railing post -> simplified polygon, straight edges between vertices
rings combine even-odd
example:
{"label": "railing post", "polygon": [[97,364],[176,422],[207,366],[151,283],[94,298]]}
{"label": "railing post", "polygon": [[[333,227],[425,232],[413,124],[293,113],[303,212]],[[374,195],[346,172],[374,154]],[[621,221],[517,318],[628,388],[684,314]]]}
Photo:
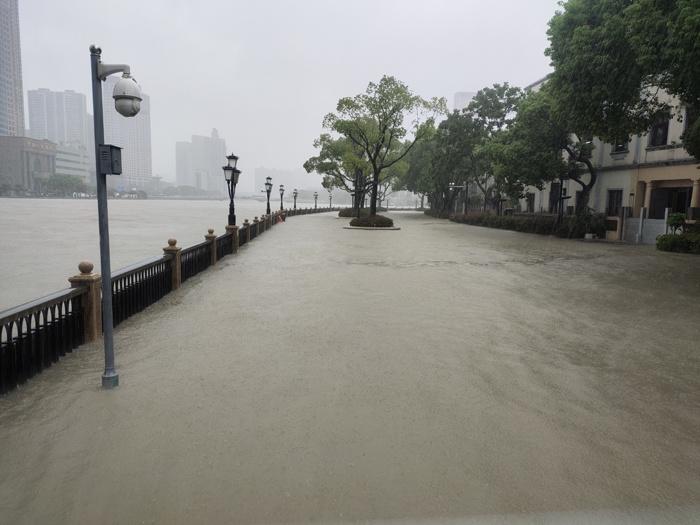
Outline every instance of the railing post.
{"label": "railing post", "polygon": [[253,225],[255,229],[255,235],[254,233],[255,238],[257,238],[259,234],[259,218],[256,216],[253,221]]}
{"label": "railing post", "polygon": [[237,253],[239,247],[238,230],[239,232],[238,226],[234,225],[227,225],[226,228],[227,233],[232,235],[232,252],[233,254]]}
{"label": "railing post", "polygon": [[251,225],[248,220],[249,219],[245,219],[244,222],[244,227],[246,227],[246,242],[249,242],[251,237],[250,234],[251,229]]}
{"label": "railing post", "polygon": [[163,251],[169,258],[171,266],[171,286],[172,290],[178,289],[181,285],[181,248],[176,246],[177,240],[172,238],[167,240],[168,246],[163,248]]}
{"label": "railing post", "polygon": [[87,342],[93,341],[99,337],[102,331],[101,298],[101,276],[92,272],[94,265],[90,262],[86,261],[82,261],[78,267],[81,273],[68,279],[72,288],[85,287],[87,292],[81,297],[83,314],[84,336],[84,341]]}
{"label": "railing post", "polygon": [[267,230],[268,217],[267,214],[266,214],[261,217],[260,224],[262,226],[262,230],[263,232]]}
{"label": "railing post", "polygon": [[211,248],[211,266],[215,265],[217,261],[216,236],[214,233],[214,229],[209,228],[207,236],[205,234],[205,239],[210,242]]}

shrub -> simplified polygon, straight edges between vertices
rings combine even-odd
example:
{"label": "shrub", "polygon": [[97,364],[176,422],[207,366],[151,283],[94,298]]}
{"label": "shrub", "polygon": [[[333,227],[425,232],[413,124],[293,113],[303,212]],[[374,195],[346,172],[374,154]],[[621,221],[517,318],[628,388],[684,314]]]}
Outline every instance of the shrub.
{"label": "shrub", "polygon": [[[592,214],[564,216],[562,222],[557,225],[557,217],[553,215],[536,214],[520,215],[498,215],[486,213],[450,216],[451,221],[467,224],[523,232],[557,236],[567,238],[583,238],[586,233],[592,233],[601,238],[605,238],[605,218],[603,214]],[[442,215],[434,211],[428,215],[437,216]]]}
{"label": "shrub", "polygon": [[656,244],[658,250],[672,252],[685,253],[700,254],[700,233],[687,232],[680,234],[667,234],[658,236]]}
{"label": "shrub", "polygon": [[668,218],[668,225],[671,229],[673,233],[677,233],[679,229],[680,231],[684,230],[686,225],[686,218],[684,213],[671,213]]}
{"label": "shrub", "polygon": [[373,216],[364,217],[358,218],[354,218],[350,223],[351,226],[360,227],[365,227],[382,228],[393,227],[393,220],[389,218],[379,215],[375,215]]}
{"label": "shrub", "polygon": [[[355,209],[351,207],[349,208],[344,208],[340,210],[338,216],[344,218],[351,218],[355,217]],[[370,208],[360,208],[360,217],[369,217],[370,213]],[[386,211],[386,208],[378,208],[378,211]]]}

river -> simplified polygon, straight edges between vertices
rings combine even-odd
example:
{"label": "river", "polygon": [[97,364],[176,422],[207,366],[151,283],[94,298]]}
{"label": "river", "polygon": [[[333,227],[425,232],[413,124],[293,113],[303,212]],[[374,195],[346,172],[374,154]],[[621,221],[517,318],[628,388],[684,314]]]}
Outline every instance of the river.
{"label": "river", "polygon": [[[0,310],[26,302],[68,286],[67,278],[78,273],[77,266],[80,261],[89,260],[99,269],[99,244],[96,201],[91,199],[82,200],[66,199],[16,199],[0,198]],[[203,241],[208,228],[214,228],[217,234],[223,234],[228,212],[228,205],[226,201],[166,200],[119,200],[109,200],[109,220],[112,266],[113,270],[162,253],[161,248],[167,245],[167,238],[176,237],[179,246],[186,247]],[[241,224],[246,217],[251,220],[265,212],[265,202],[239,198],[236,202],[237,223]],[[313,205],[299,202],[300,207]]]}

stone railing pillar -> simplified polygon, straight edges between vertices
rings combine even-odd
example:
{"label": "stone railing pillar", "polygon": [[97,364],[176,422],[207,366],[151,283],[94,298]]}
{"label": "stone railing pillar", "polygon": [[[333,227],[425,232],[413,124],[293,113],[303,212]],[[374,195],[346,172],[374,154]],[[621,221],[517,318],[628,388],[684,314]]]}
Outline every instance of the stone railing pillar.
{"label": "stone railing pillar", "polygon": [[246,230],[246,242],[249,242],[251,237],[250,234],[251,229],[251,225],[248,220],[249,219],[245,219],[244,222],[244,226]]}
{"label": "stone railing pillar", "polygon": [[78,266],[80,274],[72,277],[68,279],[72,288],[86,287],[86,292],[82,297],[82,302],[84,333],[84,338],[85,342],[93,341],[99,337],[102,331],[101,296],[101,276],[92,272],[94,266],[91,262],[83,261]]}
{"label": "stone railing pillar", "polygon": [[234,225],[227,225],[226,230],[227,234],[232,234],[232,253],[237,253],[239,246],[239,230],[238,226]]}
{"label": "stone railing pillar", "polygon": [[181,285],[181,248],[176,246],[177,240],[172,238],[167,240],[168,246],[163,248],[164,254],[170,258],[171,270],[171,284],[172,290],[178,289]]}
{"label": "stone railing pillar", "polygon": [[259,237],[258,236],[260,232],[259,222],[260,222],[259,218],[256,216],[253,221],[253,226],[255,230],[255,237]]}
{"label": "stone railing pillar", "polygon": [[205,234],[205,238],[211,245],[211,264],[212,266],[216,264],[217,260],[216,240],[216,236],[214,233],[214,229],[209,228],[207,236]]}

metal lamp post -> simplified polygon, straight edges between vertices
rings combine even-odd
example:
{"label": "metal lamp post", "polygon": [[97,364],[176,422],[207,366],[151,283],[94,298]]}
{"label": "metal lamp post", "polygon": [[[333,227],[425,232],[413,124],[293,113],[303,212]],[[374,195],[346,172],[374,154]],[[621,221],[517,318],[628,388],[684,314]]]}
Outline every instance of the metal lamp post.
{"label": "metal lamp post", "polygon": [[236,225],[236,221],[234,201],[235,191],[241,171],[236,168],[238,158],[236,155],[232,154],[226,157],[228,162],[226,166],[223,167],[224,175],[227,184],[230,201],[229,206],[228,225]]}
{"label": "metal lamp post", "polygon": [[282,211],[284,210],[283,205],[283,197],[285,190],[285,188],[283,184],[282,183],[279,187],[280,199],[280,211]]}
{"label": "metal lamp post", "polygon": [[298,193],[297,189],[294,189],[293,192],[293,197],[294,201],[293,208],[295,211],[297,207],[296,204]]}
{"label": "metal lamp post", "polygon": [[[466,180],[461,186],[457,186],[454,182],[450,182],[449,185],[449,189],[452,190],[460,190],[464,189],[465,193],[465,197],[463,203],[463,214],[466,215],[467,209],[467,194],[468,186]],[[456,207],[457,205],[455,201],[455,203],[455,214],[456,212]]]}
{"label": "metal lamp post", "polygon": [[90,49],[96,168],[96,187],[97,193],[101,272],[102,312],[102,323],[104,346],[104,358],[105,364],[102,379],[102,388],[113,388],[119,385],[119,376],[116,370],[113,342],[112,286],[109,237],[106,174],[121,174],[121,159],[120,148],[104,144],[104,122],[102,98],[102,82],[109,76],[116,73],[124,73],[115,86],[113,94],[117,111],[125,117],[133,117],[139,112],[141,99],[140,89],[130,75],[130,66],[123,64],[102,64],[101,59],[101,48],[91,45]]}
{"label": "metal lamp post", "polygon": [[265,186],[265,190],[267,194],[267,206],[266,211],[267,215],[271,215],[270,200],[270,196],[272,188],[272,180],[271,176],[266,178]]}
{"label": "metal lamp post", "polygon": [[329,198],[329,208],[332,208],[332,188],[328,188]]}
{"label": "metal lamp post", "polygon": [[314,209],[317,209],[317,205],[318,193],[316,192],[314,192]]}

